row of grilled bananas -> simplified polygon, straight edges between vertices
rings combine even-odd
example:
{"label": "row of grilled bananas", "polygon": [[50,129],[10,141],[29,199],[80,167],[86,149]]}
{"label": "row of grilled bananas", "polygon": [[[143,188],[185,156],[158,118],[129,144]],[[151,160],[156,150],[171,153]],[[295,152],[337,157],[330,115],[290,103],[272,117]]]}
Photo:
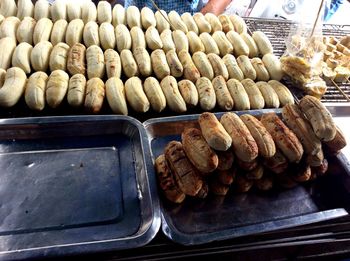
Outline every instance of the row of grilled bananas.
{"label": "row of grilled bananas", "polygon": [[253,185],[262,190],[271,189],[275,180],[285,187],[292,187],[298,182],[304,182],[323,174],[327,171],[328,163],[324,155],[324,150],[328,153],[338,153],[346,144],[345,138],[341,132],[335,125],[329,112],[317,98],[310,96],[306,96],[301,100],[299,105],[289,104],[283,107],[282,114],[282,120],[274,113],[265,113],[259,119],[249,114],[238,115],[231,112],[225,113],[219,121],[213,113],[204,113],[199,116],[198,122],[199,128],[185,128],[181,135],[181,141],[172,141],[167,144],[162,155],[155,160],[155,166],[160,186],[166,198],[174,203],[181,203],[187,195],[203,198],[208,194],[208,190],[217,195],[226,195],[232,183],[239,192],[247,192]]}

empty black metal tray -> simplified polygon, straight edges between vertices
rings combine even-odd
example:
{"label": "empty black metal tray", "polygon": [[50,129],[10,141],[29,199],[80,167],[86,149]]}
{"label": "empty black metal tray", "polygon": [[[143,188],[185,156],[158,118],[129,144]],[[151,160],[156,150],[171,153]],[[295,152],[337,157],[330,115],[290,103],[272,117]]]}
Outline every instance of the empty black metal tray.
{"label": "empty black metal tray", "polygon": [[153,175],[149,175],[149,170],[153,168],[150,156],[148,141],[142,124],[133,118],[121,116],[73,116],[71,117],[53,117],[1,120],[0,125],[0,259],[21,259],[35,257],[55,256],[121,249],[138,247],[147,243],[155,236],[160,226],[158,199]]}

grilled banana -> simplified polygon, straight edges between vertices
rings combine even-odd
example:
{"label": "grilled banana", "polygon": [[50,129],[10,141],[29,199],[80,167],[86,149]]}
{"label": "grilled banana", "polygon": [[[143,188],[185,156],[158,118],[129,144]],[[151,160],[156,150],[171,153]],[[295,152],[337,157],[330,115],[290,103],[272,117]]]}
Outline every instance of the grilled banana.
{"label": "grilled banana", "polygon": [[310,124],[305,118],[300,110],[297,105],[293,104],[288,104],[283,107],[282,114],[284,120],[287,125],[296,135],[299,139],[302,144],[304,149],[307,154],[316,155],[321,149],[321,143],[313,131],[312,127]]}
{"label": "grilled banana", "polygon": [[310,123],[317,137],[323,141],[328,141],[333,140],[336,134],[336,127],[332,117],[330,113],[321,101],[314,97],[309,95],[305,95],[300,101],[299,106],[301,110],[306,116]]}
{"label": "grilled banana", "polygon": [[127,105],[126,100],[125,90],[123,82],[118,78],[114,77],[107,79],[106,86],[106,95],[108,103],[113,112],[117,114],[126,115],[128,114],[128,109]]}
{"label": "grilled banana", "polygon": [[297,137],[283,122],[275,113],[267,113],[262,116],[261,121],[262,123],[271,135],[276,145],[288,159],[291,162],[298,162],[301,160],[304,151],[302,145]]}
{"label": "grilled banana", "polygon": [[165,97],[161,87],[157,79],[153,77],[148,77],[144,82],[144,91],[151,105],[152,109],[156,112],[160,112],[164,110],[166,106],[166,97]]}
{"label": "grilled banana", "polygon": [[258,148],[259,155],[266,158],[269,158],[275,155],[276,151],[275,143],[274,142],[272,137],[261,122],[258,119],[253,116],[249,114],[244,114],[240,116],[241,120],[244,122],[257,144]]}
{"label": "grilled banana", "polygon": [[258,155],[258,148],[257,144],[246,125],[244,123],[239,117],[239,116],[232,112],[228,112],[222,116],[220,121],[222,125],[223,125],[227,132],[231,136],[232,142],[232,147],[235,153],[238,158],[244,161],[249,162],[255,159]]}
{"label": "grilled banana", "polygon": [[201,108],[205,111],[209,111],[214,109],[216,104],[216,97],[215,92],[213,86],[211,82],[208,78],[204,77],[200,77],[196,82],[196,86],[199,96],[199,101]]}
{"label": "grilled banana", "polygon": [[280,102],[277,94],[273,88],[266,82],[260,81],[261,82],[257,82],[256,85],[259,89],[264,99],[266,108],[279,108],[280,104]]}
{"label": "grilled banana", "polygon": [[142,84],[141,80],[137,77],[130,77],[125,83],[125,92],[128,103],[134,111],[143,113],[148,111],[150,107],[150,104],[143,90]]}
{"label": "grilled banana", "polygon": [[227,151],[231,147],[232,141],[231,137],[224,127],[219,121],[213,113],[207,112],[205,112],[200,115],[198,120],[202,133],[203,136],[211,148],[212,148],[218,151]]}
{"label": "grilled banana", "polygon": [[227,81],[227,86],[234,103],[235,110],[249,110],[250,108],[250,104],[249,97],[244,87],[241,82],[235,79],[229,79],[231,80]]}
{"label": "grilled banana", "polygon": [[241,82],[244,88],[248,95],[251,109],[262,109],[265,107],[265,103],[264,98],[261,93],[259,89],[252,79],[245,79],[241,81]]}
{"label": "grilled banana", "polygon": [[167,76],[161,81],[160,85],[165,96],[167,105],[168,105],[171,110],[178,113],[182,113],[186,111],[186,109],[187,111],[186,104],[179,91],[178,86],[176,79],[172,76]]}

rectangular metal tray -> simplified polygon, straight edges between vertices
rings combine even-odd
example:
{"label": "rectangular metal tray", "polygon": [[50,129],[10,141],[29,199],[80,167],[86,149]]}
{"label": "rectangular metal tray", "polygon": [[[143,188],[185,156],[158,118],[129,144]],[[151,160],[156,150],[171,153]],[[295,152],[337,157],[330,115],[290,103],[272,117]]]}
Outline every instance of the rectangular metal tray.
{"label": "rectangular metal tray", "polygon": [[132,118],[124,116],[72,116],[70,117],[53,117],[0,120],[0,259],[19,259],[77,254],[139,247],[148,243],[157,233],[161,224],[158,199],[146,132],[141,123]]}
{"label": "rectangular metal tray", "polygon": [[[347,211],[341,206],[337,205],[338,200],[337,195],[340,197],[344,196],[337,193],[333,193],[331,188],[327,189],[322,182],[326,182],[328,175],[323,179],[319,179],[311,186],[298,186],[293,189],[281,191],[273,191],[266,193],[250,192],[246,194],[236,194],[230,193],[225,197],[209,196],[206,200],[192,199],[186,199],[184,203],[177,205],[171,204],[165,200],[161,200],[162,226],[163,233],[172,240],[183,245],[195,245],[247,235],[271,231],[308,224],[348,215]],[[153,160],[162,153],[167,143],[172,140],[181,140],[180,136],[183,130],[188,127],[198,127],[197,119],[199,115],[190,115],[174,117],[162,118],[149,120],[144,123],[149,139]],[[346,175],[344,170],[345,166],[336,158],[331,158],[330,163],[330,172],[334,170],[333,165],[338,167],[336,173],[331,178],[337,179],[339,173]],[[278,109],[269,109],[271,110],[238,112],[238,114],[249,113],[257,116],[270,111],[281,113]],[[342,188],[338,187],[334,188],[338,193]],[[341,183],[328,183],[324,184],[335,184],[342,186]],[[218,118],[224,113],[216,113]]]}

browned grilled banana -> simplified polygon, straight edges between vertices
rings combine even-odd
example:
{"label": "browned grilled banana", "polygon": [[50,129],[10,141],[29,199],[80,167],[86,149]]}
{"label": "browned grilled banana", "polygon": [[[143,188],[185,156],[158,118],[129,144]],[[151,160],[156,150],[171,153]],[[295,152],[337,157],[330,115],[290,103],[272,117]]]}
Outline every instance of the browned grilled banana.
{"label": "browned grilled banana", "polygon": [[67,99],[69,105],[73,107],[81,107],[84,103],[86,87],[86,83],[87,83],[85,76],[81,74],[76,74],[70,78],[68,86]]}
{"label": "browned grilled banana", "polygon": [[[217,169],[220,170],[228,170],[232,168],[234,161],[234,155],[232,150],[229,150],[225,151],[216,151],[216,152],[218,156],[219,161]],[[230,136],[227,133],[228,137]]]}
{"label": "browned grilled banana", "polygon": [[203,112],[199,117],[198,121],[203,135],[210,147],[218,151],[226,151],[231,147],[232,141],[231,137],[213,113],[207,112]]}
{"label": "browned grilled banana", "polygon": [[288,161],[286,157],[282,154],[280,150],[276,148],[276,152],[273,157],[268,158],[264,158],[263,164],[270,170],[274,173],[277,174],[282,174],[288,167]]}
{"label": "browned grilled banana", "polygon": [[313,155],[319,152],[318,151],[322,149],[320,141],[315,134],[309,122],[305,118],[300,110],[297,105],[293,104],[288,104],[283,107],[282,114],[284,120],[288,127],[294,132],[301,142],[306,153]]}
{"label": "browned grilled banana", "polygon": [[261,122],[256,118],[253,116],[249,114],[245,114],[240,116],[240,117],[247,127],[255,140],[257,144],[258,148],[259,155],[263,157],[269,158],[273,156],[276,152],[276,149],[275,144],[272,137]]}
{"label": "browned grilled banana", "polygon": [[335,136],[332,140],[325,142],[325,144],[327,148],[331,153],[335,154],[337,153],[347,145],[347,143],[345,137],[345,136],[338,126],[336,126],[337,131]]}
{"label": "browned grilled banana", "polygon": [[155,167],[158,179],[159,184],[165,197],[170,201],[176,203],[180,203],[184,201],[186,196],[180,189],[176,183],[173,175],[167,164],[164,154],[161,154],[155,161]]}
{"label": "browned grilled banana", "polygon": [[103,105],[103,103],[105,95],[105,86],[103,81],[99,78],[95,77],[95,78],[90,79],[87,81],[86,88],[86,94],[84,104],[85,109],[89,112],[92,113],[99,113]]}
{"label": "browned grilled banana", "polygon": [[315,133],[318,138],[324,141],[329,141],[335,138],[336,132],[336,127],[332,117],[330,113],[326,107],[321,102],[321,101],[314,97],[309,95],[305,95],[300,101],[299,106],[301,110],[305,114],[307,118],[310,122],[313,129]]}
{"label": "browned grilled banana", "polygon": [[171,141],[165,148],[164,153],[165,151],[165,157],[169,167],[171,171],[175,177],[176,182],[181,190],[187,195],[194,196],[199,192],[203,184],[202,178],[200,176],[198,172],[190,162],[186,156],[185,152],[181,143],[176,141]]}
{"label": "browned grilled banana", "polygon": [[220,122],[224,127],[229,135],[231,136],[232,142],[232,147],[237,157],[242,160],[248,162],[254,160],[258,155],[258,146],[246,125],[244,123],[239,117],[239,116],[231,112],[229,112],[224,114],[221,118]]}
{"label": "browned grilled banana", "polygon": [[298,162],[301,160],[304,151],[302,145],[297,137],[283,122],[276,114],[277,113],[267,113],[262,116],[261,121],[262,123],[274,139],[276,145],[288,159],[291,162]]}
{"label": "browned grilled banana", "polygon": [[106,66],[106,70],[107,78],[115,77],[120,78],[121,74],[121,60],[119,55],[115,50],[109,49],[105,51],[104,56]]}
{"label": "browned grilled banana", "polygon": [[183,148],[188,158],[191,162],[201,173],[206,174],[210,173],[216,170],[218,163],[218,157],[214,151],[210,147],[202,135],[201,130],[194,128],[188,128],[183,131],[181,136]]}

